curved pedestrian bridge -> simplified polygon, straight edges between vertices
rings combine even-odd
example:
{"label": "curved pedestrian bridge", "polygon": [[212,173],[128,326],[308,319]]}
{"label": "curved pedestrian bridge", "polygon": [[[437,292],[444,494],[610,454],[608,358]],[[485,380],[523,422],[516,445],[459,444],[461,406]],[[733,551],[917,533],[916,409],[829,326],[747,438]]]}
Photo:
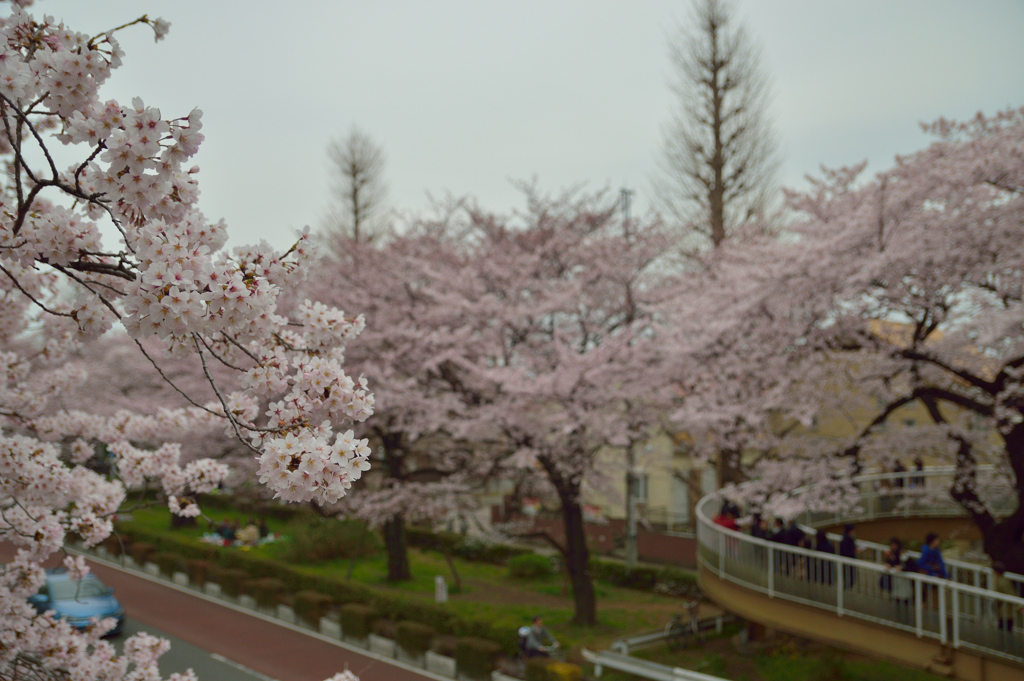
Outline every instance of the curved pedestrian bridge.
{"label": "curved pedestrian bridge", "polygon": [[[857,560],[759,539],[715,524],[712,520],[721,503],[715,493],[703,498],[697,505],[699,579],[704,593],[721,607],[753,622],[873,657],[887,659],[965,681],[1021,681],[1024,677],[1024,599],[994,592],[994,577],[988,568],[964,562],[946,561],[952,575],[948,581],[918,573],[889,572],[880,559],[887,546],[858,541],[864,559]],[[807,513],[802,519],[808,532],[813,527],[900,517],[950,517],[962,512],[942,491],[948,490],[952,468],[937,468],[915,473],[862,476],[856,479],[861,495],[860,504],[848,513]],[[1007,575],[1021,585],[1023,576]]]}

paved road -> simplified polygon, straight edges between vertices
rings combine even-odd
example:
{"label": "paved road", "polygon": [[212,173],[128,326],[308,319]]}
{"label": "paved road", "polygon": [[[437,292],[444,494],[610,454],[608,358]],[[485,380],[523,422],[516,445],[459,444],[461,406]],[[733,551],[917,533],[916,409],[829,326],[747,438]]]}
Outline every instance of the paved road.
{"label": "paved road", "polygon": [[[235,664],[255,673],[255,679],[282,681],[322,681],[347,668],[357,674],[362,681],[430,681],[434,678],[341,647],[307,634],[248,613],[239,611],[138,575],[89,560],[93,572],[106,584],[114,588],[130,622],[140,630],[165,633],[194,647],[193,654],[181,659],[172,651],[160,666],[164,674],[193,666],[198,674],[200,665],[209,665],[221,661],[210,657],[211,652],[227,662],[212,668],[214,675],[200,676],[200,680],[255,681],[252,672],[244,676],[228,677],[225,669]],[[0,544],[0,562],[10,561],[14,553],[9,545]]]}
{"label": "paved road", "polygon": [[123,643],[129,636],[143,631],[152,635],[168,639],[171,644],[171,649],[159,659],[159,667],[164,678],[175,672],[184,672],[190,668],[197,674],[201,681],[276,681],[265,675],[245,667],[218,654],[209,652],[186,642],[168,633],[148,625],[143,625],[130,617],[125,624],[123,635],[113,641],[120,655],[123,651]]}

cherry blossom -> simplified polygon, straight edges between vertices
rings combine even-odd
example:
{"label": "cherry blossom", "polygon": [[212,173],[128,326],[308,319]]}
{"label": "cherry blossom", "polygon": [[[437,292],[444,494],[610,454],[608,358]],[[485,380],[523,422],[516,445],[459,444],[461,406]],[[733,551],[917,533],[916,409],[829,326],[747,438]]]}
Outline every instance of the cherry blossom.
{"label": "cherry blossom", "polygon": [[[681,428],[693,428],[699,445],[742,452],[756,481],[742,487],[760,503],[782,504],[790,515],[803,508],[847,504],[854,488],[841,480],[869,467],[891,469],[898,458],[906,468],[914,458],[956,467],[950,488],[936,491],[955,499],[979,528],[987,554],[1017,572],[1024,572],[1024,431],[1022,371],[1024,364],[1024,239],[1024,108],[959,122],[940,120],[924,127],[937,141],[870,179],[860,179],[864,165],[823,171],[806,192],[787,193],[792,218],[780,235],[750,234],[710,254],[691,295],[680,296],[676,323],[689,348],[677,372],[685,378],[686,400],[674,416]],[[817,423],[848,423],[827,437],[816,431]],[[794,505],[791,491],[813,481],[807,496]],[[1008,496],[1014,511],[1002,518],[995,510]]]}
{"label": "cherry blossom", "polygon": [[[226,249],[226,225],[208,220],[198,209],[198,168],[186,166],[203,141],[201,110],[169,118],[137,97],[129,105],[100,97],[100,90],[124,58],[116,32],[147,24],[158,41],[169,31],[168,22],[146,16],[94,37],[75,31],[49,17],[37,18],[25,11],[28,2],[15,2],[0,23],[0,150],[7,167],[0,192],[0,343],[0,539],[18,546],[18,559],[0,568],[0,678],[9,678],[34,659],[46,670],[67,670],[73,678],[161,678],[156,663],[167,644],[145,634],[130,638],[121,657],[100,637],[114,622],[98,622],[84,633],[31,608],[25,600],[42,585],[41,561],[62,550],[71,532],[89,547],[111,534],[111,520],[132,485],[156,483],[175,514],[198,515],[196,495],[216,489],[228,473],[226,464],[184,453],[177,437],[227,428],[269,472],[261,477],[273,492],[290,500],[337,501],[368,466],[369,449],[342,426],[368,418],[374,402],[365,379],[349,377],[343,367],[345,346],[364,329],[363,319],[310,301],[291,319],[277,307],[281,292],[300,283],[316,256],[306,229],[284,253],[263,244]],[[178,399],[141,414],[136,403],[105,414],[84,408],[95,396],[75,395],[89,379],[77,355],[106,335],[127,339]],[[202,390],[176,383],[170,360],[188,357],[205,383]],[[85,573],[82,560],[68,557],[64,566],[75,575]],[[109,457],[110,475],[90,469],[100,455]],[[64,147],[59,157],[79,160],[59,168],[55,147]]]}

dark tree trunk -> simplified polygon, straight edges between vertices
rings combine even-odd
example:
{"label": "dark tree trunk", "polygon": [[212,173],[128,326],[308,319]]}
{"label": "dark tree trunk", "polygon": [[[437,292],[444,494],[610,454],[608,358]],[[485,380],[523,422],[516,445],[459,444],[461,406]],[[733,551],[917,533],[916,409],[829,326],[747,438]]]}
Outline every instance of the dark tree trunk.
{"label": "dark tree trunk", "polygon": [[452,574],[453,580],[453,586],[452,593],[462,593],[462,585],[461,578],[458,572],[455,564],[452,555],[446,551],[441,551],[442,554]]}
{"label": "dark tree trunk", "polygon": [[591,626],[596,624],[596,599],[592,580],[589,570],[589,552],[586,541],[582,509],[576,494],[560,492],[565,536],[565,550],[564,554],[566,569],[572,589],[575,608],[573,624]]}
{"label": "dark tree trunk", "polygon": [[1009,518],[982,530],[983,540],[983,549],[993,562],[998,561],[1004,562],[1007,572],[1024,574],[1024,544],[1021,540],[1021,534],[1024,529],[1024,515],[1019,508]]}
{"label": "dark tree trunk", "polygon": [[982,534],[983,548],[993,561],[1002,561],[1006,566],[1007,571],[1019,574],[1024,574],[1024,512],[1024,425],[1019,424],[1004,434],[1005,452],[1015,476],[1015,488],[1017,499],[1017,507],[1014,512],[997,523],[988,518],[988,523],[972,515]]}
{"label": "dark tree trunk", "polygon": [[975,482],[976,461],[970,443],[963,439],[959,439],[959,448],[956,460],[957,482],[950,491],[952,498],[962,506],[981,533],[983,549],[993,562],[999,561],[1004,563],[1008,572],[1024,574],[1024,542],[1021,537],[1024,532],[1024,455],[1024,426],[1016,426],[1008,433],[1004,433],[1005,452],[1015,474],[1017,507],[1008,517],[998,520],[990,513],[977,493]]}
{"label": "dark tree trunk", "polygon": [[388,582],[412,580],[409,564],[404,528],[404,520],[401,515],[397,515],[393,519],[386,522],[383,527],[383,535],[387,556],[388,569],[387,578]]}

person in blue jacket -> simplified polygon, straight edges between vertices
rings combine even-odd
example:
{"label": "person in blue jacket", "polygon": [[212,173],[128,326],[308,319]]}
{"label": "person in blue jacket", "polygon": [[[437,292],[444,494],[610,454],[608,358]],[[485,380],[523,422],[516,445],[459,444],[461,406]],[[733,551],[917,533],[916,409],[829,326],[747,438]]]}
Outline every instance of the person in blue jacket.
{"label": "person in blue jacket", "polygon": [[929,533],[925,539],[925,544],[922,549],[918,564],[919,568],[927,575],[947,579],[950,577],[939,546],[940,541],[939,536],[935,533]]}

